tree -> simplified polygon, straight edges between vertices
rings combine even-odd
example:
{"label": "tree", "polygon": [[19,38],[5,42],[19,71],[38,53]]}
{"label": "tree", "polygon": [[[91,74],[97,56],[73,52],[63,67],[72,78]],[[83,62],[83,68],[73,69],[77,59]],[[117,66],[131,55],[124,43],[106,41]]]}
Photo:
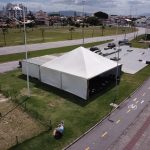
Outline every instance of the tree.
{"label": "tree", "polygon": [[45,39],[45,34],[44,36],[45,30],[44,28],[39,29],[41,30],[43,42]]}
{"label": "tree", "polygon": [[99,22],[98,18],[93,16],[94,17],[88,17],[86,21],[86,23],[91,24],[89,25],[95,26],[99,24]]}
{"label": "tree", "polygon": [[100,19],[102,23],[102,28],[101,26],[102,32],[102,37],[104,35],[104,31],[105,27],[103,21],[106,19],[108,19],[108,14],[100,11],[95,13],[94,12],[94,16]]}
{"label": "tree", "polygon": [[29,11],[28,15],[27,13],[27,19],[32,20],[36,21],[35,20],[35,17],[32,11]]}
{"label": "tree", "polygon": [[3,37],[5,46],[6,46],[6,32],[8,32],[8,29],[6,28],[2,28]]}
{"label": "tree", "polygon": [[69,28],[71,39],[72,41],[72,34],[74,30],[74,28],[72,27],[70,28]]}
{"label": "tree", "polygon": [[108,14],[100,11],[95,13],[94,12],[94,16],[100,19],[108,19]]}
{"label": "tree", "polygon": [[101,28],[102,28],[102,37],[104,35],[104,31],[105,27],[103,24]]}

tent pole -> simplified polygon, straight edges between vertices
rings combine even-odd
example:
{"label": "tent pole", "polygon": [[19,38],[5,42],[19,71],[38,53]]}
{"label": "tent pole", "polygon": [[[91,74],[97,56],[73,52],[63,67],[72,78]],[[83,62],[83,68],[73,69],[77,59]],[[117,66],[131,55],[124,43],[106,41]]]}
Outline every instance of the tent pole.
{"label": "tent pole", "polygon": [[89,80],[87,80],[87,96],[86,100],[90,99],[89,98]]}

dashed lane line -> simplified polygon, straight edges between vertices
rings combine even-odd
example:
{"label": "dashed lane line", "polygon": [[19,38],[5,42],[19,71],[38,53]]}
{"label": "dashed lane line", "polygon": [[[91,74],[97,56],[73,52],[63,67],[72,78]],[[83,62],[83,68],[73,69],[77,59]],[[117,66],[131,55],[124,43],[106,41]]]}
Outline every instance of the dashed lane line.
{"label": "dashed lane line", "polygon": [[142,99],[141,104],[144,103],[144,99],[143,101]]}
{"label": "dashed lane line", "polygon": [[145,96],[146,92],[145,94],[144,92],[142,96]]}
{"label": "dashed lane line", "polygon": [[131,110],[130,109],[125,113],[129,113]]}
{"label": "dashed lane line", "polygon": [[86,147],[88,148],[85,148],[85,150],[90,150],[90,147]]}
{"label": "dashed lane line", "polygon": [[108,133],[109,132],[104,132],[101,136],[101,137],[105,137]]}
{"label": "dashed lane line", "polygon": [[138,98],[134,98],[133,101],[136,101],[137,99]]}
{"label": "dashed lane line", "polygon": [[136,104],[140,103],[138,102],[140,101],[136,101]]}
{"label": "dashed lane line", "polygon": [[117,123],[118,125],[121,120],[120,119],[116,121],[116,125]]}

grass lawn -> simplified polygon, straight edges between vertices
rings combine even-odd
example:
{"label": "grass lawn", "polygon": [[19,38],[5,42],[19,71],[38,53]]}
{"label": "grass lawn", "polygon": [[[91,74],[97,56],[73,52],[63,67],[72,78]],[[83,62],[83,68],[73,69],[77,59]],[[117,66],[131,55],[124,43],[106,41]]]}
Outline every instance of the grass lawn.
{"label": "grass lawn", "polygon": [[[142,43],[138,41],[143,40],[145,41],[145,35],[141,35],[131,41],[133,47],[140,48],[146,48],[144,49],[148,48],[150,43],[149,44],[147,43],[142,42],[144,43]],[[149,41],[150,41],[150,40],[149,39]]]}
{"label": "grass lawn", "polygon": [[[55,48],[43,50],[28,52],[28,56],[29,58],[34,57],[46,55],[57,53],[61,53],[70,51],[82,45],[72,45],[74,46],[69,46],[65,47]],[[25,59],[25,53],[15,53],[17,54],[1,55],[0,56],[0,63],[2,63],[10,61],[20,60]],[[84,44],[84,48],[85,46],[86,48],[94,46],[99,45],[110,42],[113,40],[108,40],[106,41],[94,42],[92,43]]]}
{"label": "grass lawn", "polygon": [[[44,35],[43,37],[42,35],[42,31],[40,27],[36,28],[33,29],[33,30],[29,28],[27,30],[27,42],[28,44],[35,43],[39,43],[56,41],[71,40],[71,32],[69,31],[69,27],[52,27],[44,28]],[[18,29],[8,29],[8,33],[5,34],[6,42],[6,46],[16,45],[20,45],[24,44],[24,37],[23,28],[22,30]],[[102,32],[101,27],[89,27],[84,29],[85,30],[84,34],[85,38],[90,37],[95,37],[102,36]],[[73,28],[76,30],[72,31],[72,39],[81,39],[82,37],[82,28]],[[108,35],[112,35],[116,34],[116,27],[106,27],[104,31],[104,36]],[[126,33],[133,32],[134,30],[130,28],[120,27],[118,33],[119,34],[123,34],[125,31],[126,29]],[[4,37],[1,29],[0,31],[0,46],[5,46]],[[43,38],[44,37],[44,40]]]}
{"label": "grass lawn", "polygon": [[[27,110],[34,116],[38,118],[43,121],[47,121],[51,119],[53,127],[55,127],[57,123],[64,119],[65,123],[65,130],[63,138],[59,140],[55,140],[52,136],[52,131],[44,133],[15,147],[12,148],[12,150],[60,150],[83,133],[86,131],[106,115],[111,109],[109,105],[113,100],[115,96],[115,92],[116,88],[113,87],[105,92],[98,95],[92,99],[86,102],[81,101],[80,99],[72,95],[41,83],[35,79],[31,79],[30,82],[31,94],[31,98],[27,102]],[[123,74],[120,82],[119,89],[119,94],[118,98],[116,102],[119,103],[122,101],[142,83],[146,79],[150,76],[150,66],[147,66],[142,70],[135,75]],[[24,94],[25,95],[27,91],[26,86],[25,76],[23,76],[20,70],[16,70],[5,74],[0,74],[0,86],[1,91],[17,91],[17,98],[19,102]]]}

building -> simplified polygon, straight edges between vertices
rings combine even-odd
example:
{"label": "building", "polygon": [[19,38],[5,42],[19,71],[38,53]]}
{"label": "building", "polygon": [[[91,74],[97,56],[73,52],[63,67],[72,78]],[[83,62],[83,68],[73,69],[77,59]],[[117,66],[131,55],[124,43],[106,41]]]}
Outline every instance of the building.
{"label": "building", "polygon": [[21,4],[17,5],[17,4],[8,3],[4,9],[3,10],[4,14],[11,19],[15,18],[18,19],[23,17],[23,14],[24,12],[26,17],[27,13],[27,7],[25,7],[25,6]]}
{"label": "building", "polygon": [[142,27],[150,27],[150,16],[149,18],[145,17],[144,17],[137,19],[135,22],[135,26]]}
{"label": "building", "polygon": [[48,14],[45,12],[41,10],[37,12],[36,11],[35,16],[36,24],[43,25],[49,25],[49,21]]}

